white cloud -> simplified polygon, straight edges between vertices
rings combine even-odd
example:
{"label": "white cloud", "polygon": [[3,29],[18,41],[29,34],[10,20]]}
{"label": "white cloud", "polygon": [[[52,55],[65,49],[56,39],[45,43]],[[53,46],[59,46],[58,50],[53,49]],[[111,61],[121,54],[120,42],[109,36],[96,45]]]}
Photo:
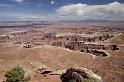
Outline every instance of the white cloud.
{"label": "white cloud", "polygon": [[67,20],[70,16],[70,19],[80,20],[91,19],[96,19],[111,20],[124,20],[124,4],[116,2],[112,2],[114,3],[111,3],[103,5],[89,5],[80,3],[76,4],[71,4],[63,6],[57,9],[56,12],[60,17],[64,17],[66,19],[67,16]]}
{"label": "white cloud", "polygon": [[30,14],[20,13],[0,13],[0,19],[2,20],[6,20],[6,21],[10,20],[21,21],[48,21],[57,20],[59,19],[55,19],[55,15],[51,15],[51,14],[46,15],[36,14],[38,15],[34,14]]}
{"label": "white cloud", "polygon": [[15,0],[15,1],[20,3],[24,2],[24,0]]}
{"label": "white cloud", "polygon": [[55,1],[52,0],[50,3],[51,5],[55,4]]}
{"label": "white cloud", "polygon": [[0,4],[0,7],[12,7],[16,5],[4,4]]}
{"label": "white cloud", "polygon": [[39,13],[35,14],[28,13],[22,12],[24,13],[0,13],[0,19],[3,20],[15,20],[22,21],[20,20],[27,21],[51,21],[68,20],[84,20],[89,19],[102,20],[119,21],[124,21],[124,4],[116,2],[112,2],[114,3],[111,3],[103,5],[89,5],[80,3],[76,4],[72,4],[66,5],[56,9],[55,12],[49,13],[50,14],[43,15]]}

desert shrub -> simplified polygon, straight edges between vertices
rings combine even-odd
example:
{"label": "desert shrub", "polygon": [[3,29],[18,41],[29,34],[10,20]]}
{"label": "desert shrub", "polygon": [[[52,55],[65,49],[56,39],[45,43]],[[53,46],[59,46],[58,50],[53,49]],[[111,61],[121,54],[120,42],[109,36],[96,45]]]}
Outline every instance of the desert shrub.
{"label": "desert shrub", "polygon": [[15,67],[10,70],[6,72],[4,76],[6,77],[6,82],[26,82],[31,78],[27,77],[26,78],[24,77],[25,73],[25,72],[22,68],[18,67]]}
{"label": "desert shrub", "polygon": [[26,82],[30,80],[31,78],[31,76],[28,76],[24,78],[24,82]]}

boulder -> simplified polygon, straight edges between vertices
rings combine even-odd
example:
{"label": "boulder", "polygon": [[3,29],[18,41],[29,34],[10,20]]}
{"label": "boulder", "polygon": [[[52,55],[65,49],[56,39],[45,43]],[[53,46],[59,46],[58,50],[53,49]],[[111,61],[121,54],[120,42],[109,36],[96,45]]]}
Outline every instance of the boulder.
{"label": "boulder", "polygon": [[59,70],[51,72],[51,75],[63,75],[61,74],[66,73],[66,69],[62,69],[64,70]]}
{"label": "boulder", "polygon": [[[63,73],[61,76],[61,78],[62,82],[66,82],[70,81],[77,82],[82,82],[86,79],[95,81],[102,82],[102,81],[101,77],[94,73],[90,70],[86,68],[80,67],[81,68],[76,67],[74,68],[70,68],[66,70],[66,73]],[[89,80],[89,82],[90,82],[90,81]]]}

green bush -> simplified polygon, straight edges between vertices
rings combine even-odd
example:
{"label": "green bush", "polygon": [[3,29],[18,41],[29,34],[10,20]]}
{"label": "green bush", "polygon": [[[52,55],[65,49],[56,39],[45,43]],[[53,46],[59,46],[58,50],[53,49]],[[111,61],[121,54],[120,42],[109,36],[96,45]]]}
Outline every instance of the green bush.
{"label": "green bush", "polygon": [[27,77],[26,78],[24,77],[25,73],[25,72],[22,68],[18,67],[15,67],[13,68],[9,71],[6,72],[4,76],[6,77],[6,82],[26,82],[31,78]]}
{"label": "green bush", "polygon": [[31,78],[32,77],[28,76],[24,78],[24,82],[26,82],[30,80]]}

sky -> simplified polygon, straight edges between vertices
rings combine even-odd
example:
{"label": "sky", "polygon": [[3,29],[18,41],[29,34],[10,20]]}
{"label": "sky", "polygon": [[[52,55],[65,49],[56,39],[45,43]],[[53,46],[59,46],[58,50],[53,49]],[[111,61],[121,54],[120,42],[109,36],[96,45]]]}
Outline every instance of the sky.
{"label": "sky", "polygon": [[0,21],[71,21],[88,20],[90,19],[95,20],[99,20],[116,21],[124,21],[124,0],[0,0]]}

